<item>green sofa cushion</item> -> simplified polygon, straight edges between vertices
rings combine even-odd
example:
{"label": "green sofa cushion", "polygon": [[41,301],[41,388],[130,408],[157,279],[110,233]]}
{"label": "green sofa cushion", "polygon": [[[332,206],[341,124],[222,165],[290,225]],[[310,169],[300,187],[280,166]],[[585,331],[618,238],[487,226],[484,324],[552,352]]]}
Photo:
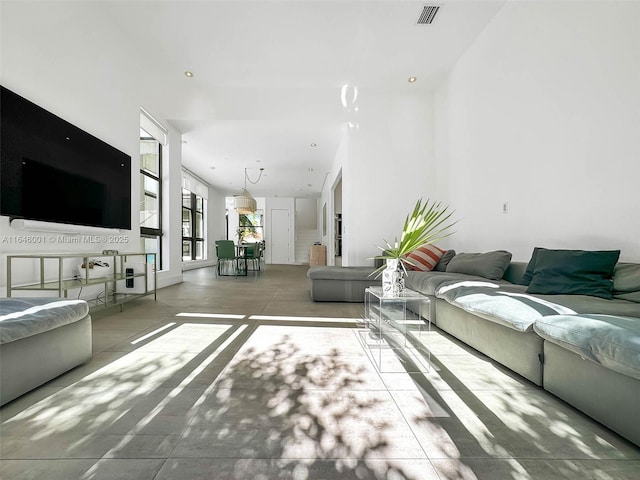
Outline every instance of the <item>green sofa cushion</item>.
{"label": "green sofa cushion", "polygon": [[605,298],[612,298],[613,272],[620,254],[620,250],[598,251],[568,250],[551,250],[539,248],[536,253],[532,279],[527,289],[527,293],[546,294],[571,294],[595,296]]}
{"label": "green sofa cushion", "polygon": [[535,247],[533,251],[530,259],[526,267],[526,269],[522,277],[521,285],[529,285],[532,279],[538,253],[541,249],[541,247]]}

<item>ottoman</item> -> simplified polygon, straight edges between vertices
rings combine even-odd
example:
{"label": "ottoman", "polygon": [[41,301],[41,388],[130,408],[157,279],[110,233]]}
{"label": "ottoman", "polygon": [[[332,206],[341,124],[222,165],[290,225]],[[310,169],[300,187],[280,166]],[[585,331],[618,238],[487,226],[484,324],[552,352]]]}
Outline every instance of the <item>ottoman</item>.
{"label": "ottoman", "polygon": [[375,271],[375,267],[347,267],[325,266],[311,266],[307,273],[311,283],[310,291],[312,300],[318,302],[356,302],[360,303],[364,302],[364,291],[367,287],[375,285],[381,285],[381,277],[375,278],[371,274]]}
{"label": "ottoman", "polygon": [[46,382],[89,360],[92,355],[92,330],[88,304],[83,300],[51,297],[31,297],[27,298],[0,298],[0,405],[3,405]]}

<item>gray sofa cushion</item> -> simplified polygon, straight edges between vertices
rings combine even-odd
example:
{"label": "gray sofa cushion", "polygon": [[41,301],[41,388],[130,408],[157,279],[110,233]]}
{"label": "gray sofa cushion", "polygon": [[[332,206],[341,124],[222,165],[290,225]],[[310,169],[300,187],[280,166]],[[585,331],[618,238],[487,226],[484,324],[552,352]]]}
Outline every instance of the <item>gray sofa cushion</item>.
{"label": "gray sofa cushion", "polygon": [[614,291],[613,298],[615,299],[624,300],[636,303],[636,304],[640,304],[640,291],[638,292],[631,292],[615,293]]}
{"label": "gray sofa cushion", "polygon": [[640,304],[619,299],[607,299],[585,295],[543,295],[535,294],[534,296],[541,299],[568,307],[576,313],[601,314],[640,317]]}
{"label": "gray sofa cushion", "polygon": [[614,269],[613,280],[613,297],[640,303],[640,264],[624,263],[618,263]]}
{"label": "gray sofa cushion", "polygon": [[0,344],[5,344],[57,328],[80,320],[86,317],[90,311],[86,300],[77,300],[48,297],[33,297],[31,298],[0,298]]}
{"label": "gray sofa cushion", "polygon": [[453,257],[447,266],[446,272],[451,273],[460,273],[479,276],[492,280],[501,280],[511,260],[512,256],[510,252],[502,250],[482,253],[459,253]]}
{"label": "gray sofa cushion", "polygon": [[[467,281],[486,281],[487,279],[479,276],[437,271],[422,272],[414,271],[409,271],[405,280],[405,286],[424,295],[429,295],[433,296],[439,287],[452,282]],[[499,280],[494,282],[504,287],[512,286],[509,282],[503,280]]]}
{"label": "gray sofa cushion", "polygon": [[534,325],[535,332],[546,340],[556,344],[616,372],[640,379],[640,319],[631,317],[589,314],[579,315],[557,315],[544,317],[536,321]]}
{"label": "gray sofa cushion", "polygon": [[436,292],[436,297],[477,316],[519,331],[531,331],[535,321],[547,315],[566,314],[576,313],[567,307],[530,295],[523,293],[524,286],[511,285],[506,287],[498,283],[483,281],[464,281],[443,284]]}
{"label": "gray sofa cushion", "polygon": [[375,276],[371,275],[376,269],[372,267],[350,267],[328,266],[311,266],[307,272],[307,276],[311,279],[321,279],[325,280],[329,279],[334,280],[374,280]]}
{"label": "gray sofa cushion", "polygon": [[445,252],[439,260],[435,267],[434,267],[433,271],[445,272],[448,265],[453,258],[456,254],[455,250],[451,249]]}
{"label": "gray sofa cushion", "polygon": [[523,276],[525,272],[527,266],[527,262],[512,261],[507,268],[503,276],[503,280],[505,280],[511,283],[521,285],[526,285],[523,280]]}

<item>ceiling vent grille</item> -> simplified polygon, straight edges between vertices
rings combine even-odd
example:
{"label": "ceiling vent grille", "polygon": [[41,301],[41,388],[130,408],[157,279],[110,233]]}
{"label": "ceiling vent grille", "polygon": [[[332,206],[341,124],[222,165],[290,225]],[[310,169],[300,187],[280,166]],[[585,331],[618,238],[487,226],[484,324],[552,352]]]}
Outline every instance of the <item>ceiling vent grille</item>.
{"label": "ceiling vent grille", "polygon": [[422,11],[417,21],[417,24],[422,25],[427,25],[433,23],[435,17],[439,10],[440,6],[424,6]]}

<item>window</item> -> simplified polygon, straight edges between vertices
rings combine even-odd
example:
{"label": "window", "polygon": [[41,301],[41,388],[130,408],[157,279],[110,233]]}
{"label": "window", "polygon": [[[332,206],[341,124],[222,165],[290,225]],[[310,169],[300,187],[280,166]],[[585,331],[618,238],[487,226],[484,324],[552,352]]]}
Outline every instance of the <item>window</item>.
{"label": "window", "polygon": [[157,253],[157,268],[162,270],[162,213],[161,209],[162,203],[161,175],[162,155],[162,146],[159,141],[152,137],[145,131],[141,129],[140,134],[140,226],[141,240],[143,251],[147,253]]}
{"label": "window", "polygon": [[204,198],[183,188],[182,217],[182,255],[183,261],[200,260],[205,258],[205,205],[206,203]]}
{"label": "window", "polygon": [[239,214],[239,227],[238,231],[240,240],[247,242],[262,242],[264,238],[263,225],[263,215],[262,210],[256,210],[256,212],[251,214]]}

